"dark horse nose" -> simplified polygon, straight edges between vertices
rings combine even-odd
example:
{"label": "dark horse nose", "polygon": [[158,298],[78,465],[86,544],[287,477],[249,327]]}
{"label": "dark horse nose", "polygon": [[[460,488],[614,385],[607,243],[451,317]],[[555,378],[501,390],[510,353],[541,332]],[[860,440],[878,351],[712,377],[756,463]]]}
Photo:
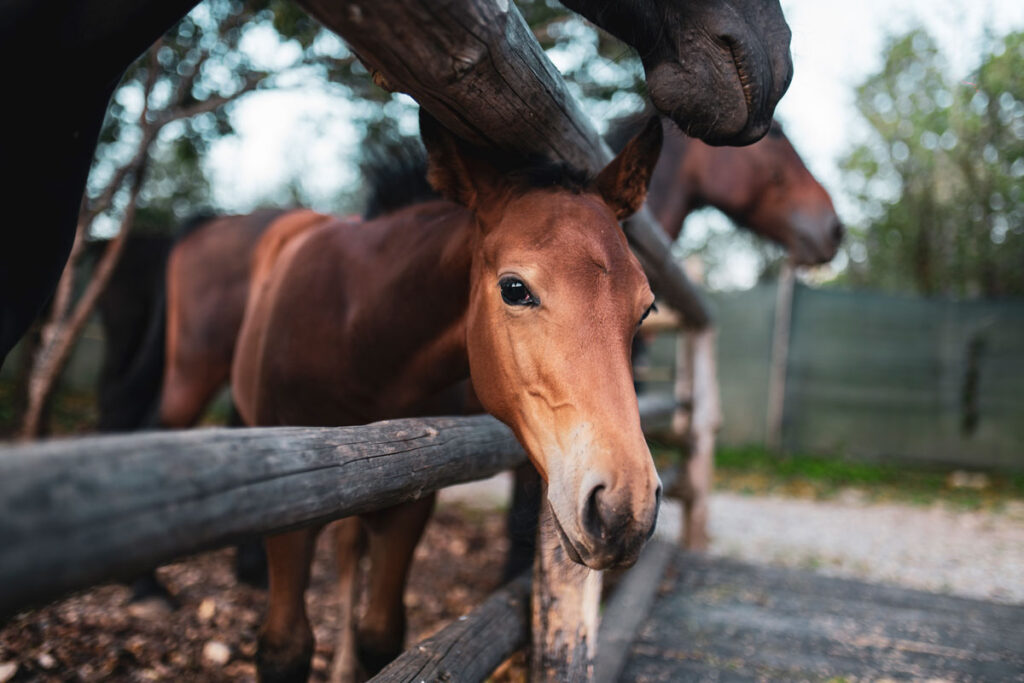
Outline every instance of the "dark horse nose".
{"label": "dark horse nose", "polygon": [[832,235],[835,246],[836,245],[840,244],[843,238],[845,230],[843,225],[841,221],[837,218],[836,218],[832,228]]}
{"label": "dark horse nose", "polygon": [[587,496],[582,518],[584,530],[597,544],[616,558],[616,563],[623,560],[634,560],[640,548],[653,533],[656,523],[662,488],[659,481],[655,494],[655,510],[647,528],[640,529],[628,505],[616,505],[613,500],[614,496],[609,494],[604,484],[596,485]]}

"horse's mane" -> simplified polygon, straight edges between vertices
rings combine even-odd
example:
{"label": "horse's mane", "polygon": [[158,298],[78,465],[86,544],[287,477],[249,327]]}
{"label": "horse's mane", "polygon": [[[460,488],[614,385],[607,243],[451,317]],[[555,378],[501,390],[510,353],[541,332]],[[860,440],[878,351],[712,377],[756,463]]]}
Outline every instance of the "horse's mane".
{"label": "horse's mane", "polygon": [[[361,165],[361,169],[367,190],[367,200],[363,215],[367,220],[384,215],[405,207],[440,198],[439,194],[427,182],[427,157],[425,149],[418,138],[406,137],[369,148]],[[532,189],[561,188],[577,194],[586,191],[590,187],[592,179],[589,174],[565,162],[554,162],[538,156],[516,163],[507,161],[499,163],[507,168],[504,178],[511,192],[521,194]]]}
{"label": "horse's mane", "polygon": [[427,182],[427,155],[421,141],[414,137],[404,137],[367,147],[361,165],[361,170],[367,190],[367,202],[362,216],[368,220],[384,215],[404,207],[440,198],[438,194]]}

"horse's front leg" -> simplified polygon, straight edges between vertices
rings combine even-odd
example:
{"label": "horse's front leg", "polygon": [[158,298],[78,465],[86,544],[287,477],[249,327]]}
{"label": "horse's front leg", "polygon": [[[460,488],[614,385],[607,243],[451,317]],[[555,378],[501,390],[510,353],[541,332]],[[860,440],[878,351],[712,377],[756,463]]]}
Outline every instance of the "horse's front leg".
{"label": "horse's front leg", "polygon": [[432,493],[423,499],[368,515],[363,518],[368,534],[369,550],[368,591],[366,610],[357,630],[357,651],[359,662],[369,675],[374,675],[401,653],[405,641],[406,624],[404,593],[408,573],[415,548],[421,537],[432,512],[436,496]]}
{"label": "horse's front leg", "polygon": [[266,616],[260,631],[257,655],[257,666],[260,680],[264,683],[304,682],[308,679],[314,646],[314,640],[306,612],[305,597],[318,529],[303,529],[266,538],[266,545],[269,573],[269,602]]}
{"label": "horse's front leg", "polygon": [[356,613],[359,595],[359,568],[366,541],[362,522],[356,517],[349,517],[334,523],[331,528],[334,538],[338,576],[339,606],[338,610],[340,629],[335,649],[330,678],[330,683],[352,683],[366,679],[365,673],[360,671],[356,648]]}

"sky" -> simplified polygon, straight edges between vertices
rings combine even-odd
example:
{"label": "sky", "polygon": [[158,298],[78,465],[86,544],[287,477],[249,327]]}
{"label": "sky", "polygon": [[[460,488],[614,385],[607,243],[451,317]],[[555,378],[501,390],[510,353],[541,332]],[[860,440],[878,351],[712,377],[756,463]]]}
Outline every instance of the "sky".
{"label": "sky", "polygon": [[[837,161],[866,131],[853,106],[855,85],[880,67],[882,49],[887,35],[901,32],[922,23],[937,40],[957,78],[964,78],[978,59],[985,30],[998,34],[1024,29],[1024,0],[782,0],[782,7],[793,33],[794,80],[775,112],[810,169],[831,193],[841,216],[852,213],[851,201],[844,191]],[[359,138],[350,120],[360,104],[313,90],[297,90],[289,92],[263,93],[240,102],[231,113],[240,135],[220,141],[213,151],[210,164],[218,204],[235,211],[248,211],[291,177],[300,176],[307,194],[317,203],[330,206],[339,188],[359,181],[351,162]],[[711,285],[722,289],[751,287],[756,277],[756,255],[739,250]],[[707,230],[729,230],[727,220],[705,211],[688,222],[687,233],[697,242]]]}

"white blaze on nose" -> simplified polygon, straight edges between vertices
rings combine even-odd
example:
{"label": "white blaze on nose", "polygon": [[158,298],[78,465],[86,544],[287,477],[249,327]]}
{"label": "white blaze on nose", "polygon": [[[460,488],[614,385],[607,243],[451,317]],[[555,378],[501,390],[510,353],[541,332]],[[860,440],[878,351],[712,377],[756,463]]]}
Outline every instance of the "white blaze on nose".
{"label": "white blaze on nose", "polygon": [[579,504],[582,484],[594,467],[594,457],[595,449],[593,424],[589,422],[582,422],[569,429],[555,431],[544,447],[545,462],[548,473],[548,500],[560,524],[567,533],[572,534],[577,541],[580,535]]}

